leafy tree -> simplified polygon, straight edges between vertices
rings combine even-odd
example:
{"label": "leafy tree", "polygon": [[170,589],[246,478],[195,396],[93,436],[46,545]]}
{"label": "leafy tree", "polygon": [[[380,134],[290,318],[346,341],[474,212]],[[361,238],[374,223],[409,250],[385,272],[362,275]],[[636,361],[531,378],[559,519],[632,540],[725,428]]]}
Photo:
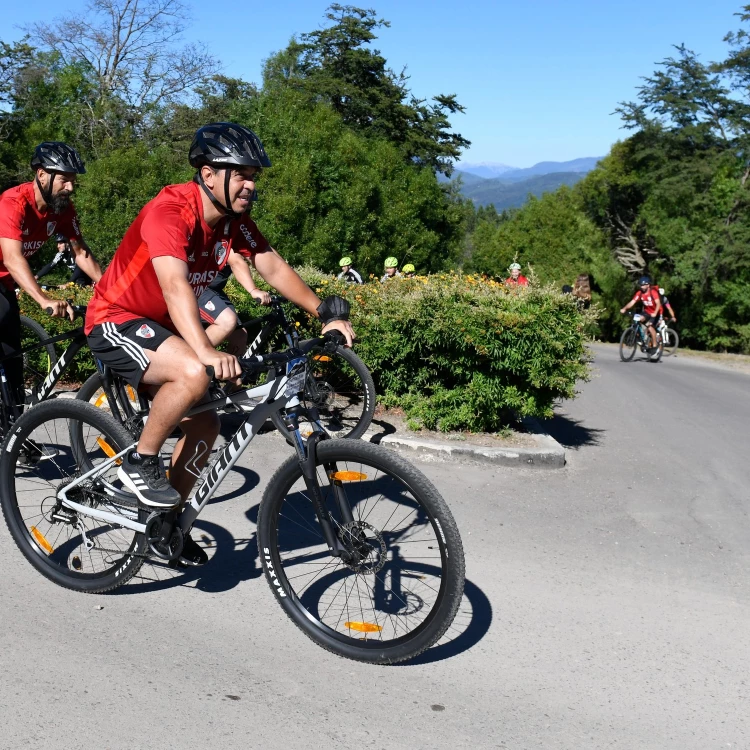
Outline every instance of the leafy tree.
{"label": "leafy tree", "polygon": [[368,46],[377,38],[375,30],[391,25],[385,20],[377,18],[375,12],[348,5],[332,4],[325,15],[332,25],[317,31],[302,34],[299,42],[294,38],[287,48],[271,58],[265,65],[264,82],[267,87],[291,86],[331,105],[346,125],[370,136],[384,139],[398,146],[405,160],[448,174],[452,171],[454,161],[470,143],[460,135],[450,130],[449,115],[465,111],[453,95],[437,95],[431,104],[416,98],[408,92],[408,77],[403,69],[398,75],[390,69],[379,51]]}

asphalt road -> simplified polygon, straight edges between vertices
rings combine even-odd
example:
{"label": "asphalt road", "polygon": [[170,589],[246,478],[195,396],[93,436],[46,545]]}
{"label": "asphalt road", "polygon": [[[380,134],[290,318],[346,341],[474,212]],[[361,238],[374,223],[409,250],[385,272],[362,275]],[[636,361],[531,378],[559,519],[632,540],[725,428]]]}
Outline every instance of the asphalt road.
{"label": "asphalt road", "polygon": [[412,665],[376,668],[342,660],[314,646],[286,619],[261,576],[254,536],[254,510],[268,477],[287,453],[280,440],[267,436],[254,442],[241,468],[198,522],[206,539],[213,540],[212,562],[200,571],[159,580],[149,570],[116,595],[93,597],[62,590],[32,571],[0,523],[0,620],[3,634],[0,661],[0,748],[303,748],[323,746],[393,748],[749,748],[750,600],[747,581],[750,567],[750,470],[748,444],[750,375],[678,357],[657,364],[619,362],[615,347],[596,347],[596,374],[577,400],[564,404],[550,431],[569,448],[569,465],[561,471],[420,463],[448,500],[463,534],[467,563],[467,592],[450,639]]}

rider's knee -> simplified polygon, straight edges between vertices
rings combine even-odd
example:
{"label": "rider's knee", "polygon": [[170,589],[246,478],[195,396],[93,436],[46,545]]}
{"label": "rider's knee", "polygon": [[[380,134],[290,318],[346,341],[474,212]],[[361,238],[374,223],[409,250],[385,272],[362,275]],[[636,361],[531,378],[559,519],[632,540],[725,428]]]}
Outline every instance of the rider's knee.
{"label": "rider's knee", "polygon": [[178,381],[187,385],[190,390],[195,392],[196,398],[205,393],[209,383],[209,378],[206,372],[205,366],[196,358],[187,361],[181,369],[180,375]]}

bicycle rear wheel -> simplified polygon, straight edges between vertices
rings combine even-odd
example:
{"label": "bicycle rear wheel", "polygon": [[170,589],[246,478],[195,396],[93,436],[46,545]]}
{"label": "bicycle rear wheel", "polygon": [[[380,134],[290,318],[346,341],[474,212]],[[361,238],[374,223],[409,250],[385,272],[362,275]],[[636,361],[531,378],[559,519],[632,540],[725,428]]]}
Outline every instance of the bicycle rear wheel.
{"label": "bicycle rear wheel", "polygon": [[[357,661],[385,664],[411,659],[437,642],[453,621],[461,599],[464,582],[464,556],[459,532],[445,501],[422,473],[390,450],[355,440],[327,440],[318,445],[316,471],[324,502],[343,546],[357,551],[357,562],[330,556],[295,455],[285,462],[270,481],[261,503],[258,522],[259,546],[267,579],[284,611],[307,636],[327,650]],[[348,522],[341,510],[342,504],[352,512]]]}
{"label": "bicycle rear wheel", "polygon": [[636,351],[638,342],[637,339],[637,334],[634,326],[631,326],[623,332],[620,339],[619,350],[620,357],[622,361],[627,362],[632,360]]}
{"label": "bicycle rear wheel", "polygon": [[[57,399],[39,404],[24,414],[15,424],[4,441],[0,463],[0,504],[12,537],[28,561],[44,576],[61,586],[86,593],[102,593],[126,583],[141,567],[145,550],[145,536],[111,520],[100,520],[87,514],[64,507],[57,497],[58,491],[84,473],[133,443],[131,436],[110,417],[92,406],[70,399]],[[139,511],[134,497],[117,491],[120,487],[116,475],[117,465],[111,465],[102,477],[70,489],[70,499],[93,510],[104,511],[124,519],[145,521],[144,511]],[[70,439],[72,423],[80,423],[81,443],[75,447]]]}
{"label": "bicycle rear wheel", "polygon": [[[308,355],[310,363],[302,404],[306,408],[314,408],[318,410],[323,427],[331,437],[357,439],[363,435],[372,421],[376,404],[375,388],[372,376],[364,362],[350,349],[339,346],[332,355],[321,349],[314,350]],[[281,412],[276,411],[271,418],[277,429],[286,437],[287,433]],[[287,442],[292,443],[287,436]]]}
{"label": "bicycle rear wheel", "polygon": [[[24,387],[32,390],[42,383],[57,362],[57,356],[54,344],[50,343],[32,351],[24,351],[22,358],[24,374]],[[25,316],[20,316],[21,330],[21,342],[22,350],[39,345],[50,337],[48,332],[36,321]]]}
{"label": "bicycle rear wheel", "polygon": [[666,328],[663,332],[664,356],[670,356],[677,351],[679,344],[679,335],[674,329]]}

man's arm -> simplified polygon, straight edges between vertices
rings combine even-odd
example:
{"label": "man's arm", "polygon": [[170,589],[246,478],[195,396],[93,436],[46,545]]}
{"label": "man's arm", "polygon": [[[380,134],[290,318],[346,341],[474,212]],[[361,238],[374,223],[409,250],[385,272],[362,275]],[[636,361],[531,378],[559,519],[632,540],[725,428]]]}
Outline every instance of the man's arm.
{"label": "man's arm", "polygon": [[[273,248],[253,255],[252,261],[256,269],[264,280],[281,293],[284,297],[315,317],[319,317],[317,309],[322,302],[302,279]],[[323,327],[323,333],[332,330],[338,330],[345,336],[348,346],[353,345],[354,333],[349,321],[332,321]]]}
{"label": "man's arm", "polygon": [[173,256],[160,256],[152,259],[152,263],[165,299],[170,317],[179,334],[193,350],[203,365],[214,367],[216,379],[225,380],[237,378],[241,372],[237,358],[231,355],[217,351],[211,344],[200,322],[199,312],[196,298],[192,288],[188,282],[188,267],[186,262]]}
{"label": "man's arm", "polygon": [[101,279],[102,273],[101,267],[94,257],[85,241],[82,237],[80,241],[73,239],[69,240],[73,252],[76,264],[95,284]]}
{"label": "man's arm", "polygon": [[44,266],[35,274],[35,278],[38,280],[49,274],[59,263],[62,258],[62,253],[58,252],[50,262]]}
{"label": "man's arm", "polygon": [[635,305],[637,301],[637,297],[634,297],[631,301],[624,306],[619,312],[624,313],[630,309]]}
{"label": "man's arm", "polygon": [[65,301],[52,299],[45,294],[35,279],[27,260],[23,257],[21,241],[4,238],[0,238],[0,247],[2,251],[4,265],[20,288],[31,296],[34,301],[43,309],[52,308],[52,317],[62,317],[69,316],[72,321],[75,315]]}
{"label": "man's arm", "polygon": [[232,250],[227,261],[231,268],[233,274],[237,280],[253,298],[263,305],[269,305],[271,301],[269,294],[257,288],[248,264],[240,254]]}

